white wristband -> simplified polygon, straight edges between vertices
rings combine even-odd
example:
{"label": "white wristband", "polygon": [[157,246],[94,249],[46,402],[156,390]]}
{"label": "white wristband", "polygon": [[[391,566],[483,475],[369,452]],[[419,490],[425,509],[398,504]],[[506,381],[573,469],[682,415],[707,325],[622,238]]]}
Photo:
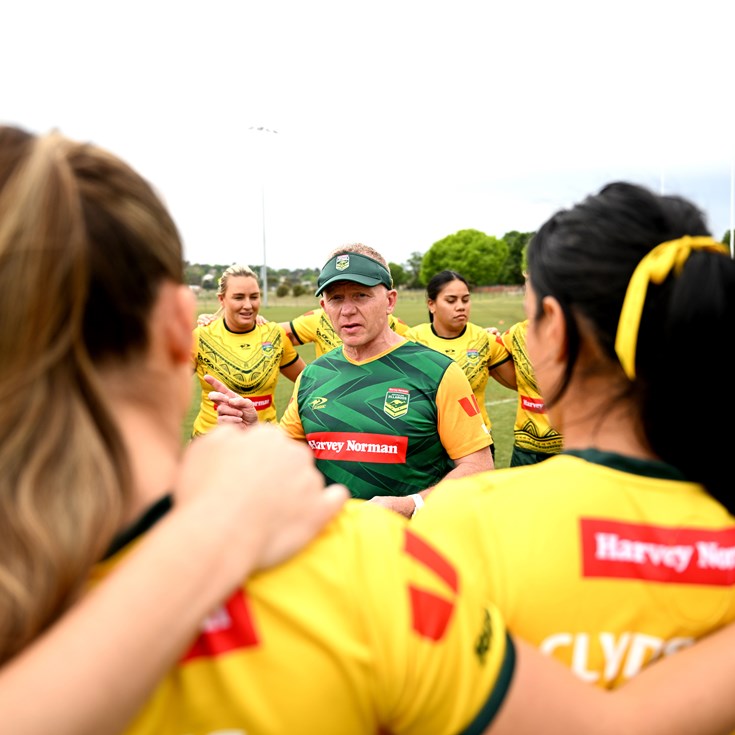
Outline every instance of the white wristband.
{"label": "white wristband", "polygon": [[411,515],[411,519],[415,515],[418,510],[423,507],[425,503],[423,498],[419,493],[408,496],[413,499],[414,505],[414,509]]}

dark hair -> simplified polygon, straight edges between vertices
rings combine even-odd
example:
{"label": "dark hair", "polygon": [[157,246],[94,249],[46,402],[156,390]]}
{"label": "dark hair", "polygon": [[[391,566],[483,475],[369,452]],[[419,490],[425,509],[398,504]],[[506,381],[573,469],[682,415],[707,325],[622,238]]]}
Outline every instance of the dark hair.
{"label": "dark hair", "polygon": [[[632,397],[640,408],[641,425],[649,446],[661,459],[678,468],[689,479],[704,484],[712,495],[731,511],[735,510],[726,446],[717,444],[712,418],[711,395],[698,400],[683,397],[692,376],[687,369],[692,351],[702,355],[712,374],[730,364],[726,330],[735,324],[735,261],[723,254],[693,250],[679,273],[670,275],[659,285],[649,283],[638,335],[634,381],[623,381],[622,393],[610,396],[611,402],[621,397]],[[704,215],[694,204],[678,196],[662,196],[640,186],[619,182],[610,184],[570,209],[558,212],[541,227],[528,245],[528,269],[532,287],[539,298],[537,318],[541,316],[541,299],[549,294],[558,300],[565,316],[568,336],[568,360],[564,376],[552,395],[545,396],[547,405],[553,405],[567,389],[580,352],[580,326],[590,332],[611,364],[619,364],[615,349],[617,327],[629,280],[641,259],[657,245],[686,236],[705,236],[709,234]]]}
{"label": "dark hair", "polygon": [[[432,301],[436,301],[443,288],[449,283],[455,280],[459,280],[465,284],[469,290],[471,290],[469,284],[464,276],[455,271],[449,270],[443,270],[432,277],[429,281],[426,288],[427,298]],[[429,317],[430,323],[433,323],[433,314],[429,311]]]}

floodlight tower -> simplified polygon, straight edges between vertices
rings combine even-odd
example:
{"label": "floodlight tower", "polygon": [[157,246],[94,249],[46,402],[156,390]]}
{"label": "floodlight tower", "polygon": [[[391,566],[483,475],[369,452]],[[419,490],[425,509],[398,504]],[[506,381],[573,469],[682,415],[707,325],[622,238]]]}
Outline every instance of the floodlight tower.
{"label": "floodlight tower", "polygon": [[[263,261],[261,269],[261,281],[263,296],[262,305],[268,307],[268,291],[267,268],[266,228],[265,209],[265,172],[261,170],[261,205],[262,227]],[[247,129],[253,131],[267,133],[278,134],[277,130],[272,129],[261,126],[252,126]],[[261,166],[264,167],[265,156],[262,156]]]}

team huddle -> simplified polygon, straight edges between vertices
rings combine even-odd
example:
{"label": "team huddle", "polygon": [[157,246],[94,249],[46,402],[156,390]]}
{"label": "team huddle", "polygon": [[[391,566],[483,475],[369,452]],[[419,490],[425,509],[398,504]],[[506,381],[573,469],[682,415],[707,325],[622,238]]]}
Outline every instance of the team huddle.
{"label": "team huddle", "polygon": [[[427,287],[430,323],[409,328],[393,316],[397,295],[384,256],[365,245],[340,246],[329,252],[316,285],[321,309],[285,324],[258,321],[259,285],[253,271],[236,265],[220,280],[221,315],[195,328],[192,295],[183,282],[182,246],[174,224],[154,190],[126,163],[92,145],[0,127],[0,293],[6,294],[6,360],[0,373],[4,417],[0,456],[4,533],[0,535],[0,599],[3,609],[0,703],[14,731],[46,732],[51,722],[69,731],[190,734],[235,733],[711,733],[735,731],[735,706],[728,692],[735,665],[735,506],[725,453],[710,451],[707,401],[678,401],[681,335],[695,333],[717,364],[727,364],[725,330],[735,316],[735,264],[692,203],[627,183],[611,184],[542,224],[527,246],[526,319],[498,336],[469,322],[469,285],[454,271],[442,271]],[[481,399],[490,376],[519,393],[512,467],[494,469],[491,421]],[[115,682],[115,703],[80,685],[36,708],[18,682],[39,682],[62,653],[69,683],[93,672],[98,681]],[[203,388],[192,440],[182,452],[179,431],[190,400],[192,368]],[[293,398],[275,427],[274,389],[280,374],[294,381]],[[294,347],[320,339],[316,359],[306,366]],[[68,656],[68,644],[80,641],[95,654]],[[49,290],[58,314],[48,315],[40,300]],[[134,641],[110,651],[109,640]]]}

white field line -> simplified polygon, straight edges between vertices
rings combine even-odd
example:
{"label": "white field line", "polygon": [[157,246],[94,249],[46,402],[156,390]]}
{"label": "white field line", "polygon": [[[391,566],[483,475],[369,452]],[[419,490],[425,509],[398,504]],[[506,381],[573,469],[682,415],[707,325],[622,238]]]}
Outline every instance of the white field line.
{"label": "white field line", "polygon": [[485,404],[486,406],[497,405],[511,402],[515,402],[518,400],[514,398],[510,398],[508,399],[503,399],[491,401],[486,401]]}

